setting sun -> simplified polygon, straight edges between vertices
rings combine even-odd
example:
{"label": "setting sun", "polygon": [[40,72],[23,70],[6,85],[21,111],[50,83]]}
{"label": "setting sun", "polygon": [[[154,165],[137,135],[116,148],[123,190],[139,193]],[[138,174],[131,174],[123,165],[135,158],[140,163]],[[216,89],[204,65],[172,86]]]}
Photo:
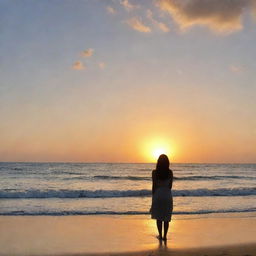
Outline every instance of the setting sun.
{"label": "setting sun", "polygon": [[151,162],[155,162],[161,154],[165,154],[169,157],[173,157],[174,150],[173,143],[171,143],[168,139],[158,138],[153,138],[155,139],[147,140],[142,149],[144,153],[144,157],[149,161]]}
{"label": "setting sun", "polygon": [[166,150],[167,149],[161,148],[158,148],[154,149],[152,153],[154,158],[156,159],[162,154],[168,154]]}

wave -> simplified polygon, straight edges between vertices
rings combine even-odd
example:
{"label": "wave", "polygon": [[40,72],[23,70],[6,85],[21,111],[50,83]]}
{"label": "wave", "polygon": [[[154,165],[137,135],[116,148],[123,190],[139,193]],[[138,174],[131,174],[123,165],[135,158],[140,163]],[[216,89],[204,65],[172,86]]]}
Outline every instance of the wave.
{"label": "wave", "polygon": [[[178,177],[174,177],[174,180],[179,180],[179,181],[183,180],[187,180],[187,181],[191,180],[195,181],[196,180],[216,180],[235,179],[256,179],[255,177],[247,176],[236,176],[238,175],[222,176],[199,176],[193,175],[195,176],[188,176]],[[147,177],[131,176],[113,176],[101,175],[100,175],[93,176],[93,179],[106,180],[144,180],[146,181],[151,180],[151,177]],[[80,179],[80,177],[75,177],[75,179]],[[82,180],[85,177],[81,177]]]}
{"label": "wave", "polygon": [[151,180],[151,178],[150,177],[146,177],[132,176],[113,176],[101,175],[97,175],[92,177],[95,179],[106,180]]}
{"label": "wave", "polygon": [[174,181],[175,179],[178,180],[194,180],[192,181],[197,180],[217,180],[234,179],[255,179],[255,177],[247,176],[238,176],[234,175],[226,176],[217,175],[213,176],[190,176],[178,177],[174,177]]}
{"label": "wave", "polygon": [[[151,196],[151,190],[141,189],[143,190],[80,190],[32,190],[20,191],[9,189],[4,190],[0,190],[0,198],[47,198],[104,198],[127,197],[147,197]],[[172,192],[173,196],[180,197],[195,197],[218,196],[247,196],[256,195],[256,188],[236,188],[232,189],[224,188],[218,189],[205,189],[183,190],[173,190]]]}
{"label": "wave", "polygon": [[[73,210],[67,211],[68,210],[60,211],[21,211],[13,210],[15,211],[4,212],[0,212],[0,215],[51,215],[55,216],[70,215],[148,215],[149,213],[150,212],[144,211],[71,211]],[[173,215],[200,215],[204,214],[221,213],[237,213],[252,212],[256,212],[256,208],[249,208],[245,209],[231,209],[221,210],[223,209],[215,210],[210,210],[188,211],[175,211],[174,210]]]}

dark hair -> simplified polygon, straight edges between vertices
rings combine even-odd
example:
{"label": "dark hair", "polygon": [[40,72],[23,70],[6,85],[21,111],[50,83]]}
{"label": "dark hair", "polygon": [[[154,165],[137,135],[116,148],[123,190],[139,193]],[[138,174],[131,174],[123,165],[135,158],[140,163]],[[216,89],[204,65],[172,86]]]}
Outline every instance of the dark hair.
{"label": "dark hair", "polygon": [[167,156],[168,155],[162,154],[161,154],[158,159],[157,161],[156,168],[156,177],[159,179],[166,179],[170,177],[169,160]]}

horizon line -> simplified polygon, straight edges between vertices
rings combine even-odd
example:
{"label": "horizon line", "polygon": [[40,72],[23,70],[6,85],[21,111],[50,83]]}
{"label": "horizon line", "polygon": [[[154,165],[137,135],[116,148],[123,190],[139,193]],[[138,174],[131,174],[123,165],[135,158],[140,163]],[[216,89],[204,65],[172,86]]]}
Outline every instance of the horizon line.
{"label": "horizon line", "polygon": [[[157,161],[153,162],[107,162],[99,161],[94,162],[88,161],[89,162],[83,161],[85,162],[75,161],[0,161],[0,163],[61,163],[80,164],[155,164],[156,162]],[[250,162],[172,162],[169,164],[242,164],[256,164],[256,163]]]}

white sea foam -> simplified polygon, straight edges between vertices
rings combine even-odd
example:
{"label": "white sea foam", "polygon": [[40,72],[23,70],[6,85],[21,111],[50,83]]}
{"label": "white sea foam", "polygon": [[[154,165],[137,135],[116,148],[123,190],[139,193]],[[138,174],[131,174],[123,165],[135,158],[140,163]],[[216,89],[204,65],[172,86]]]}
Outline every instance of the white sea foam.
{"label": "white sea foam", "polygon": [[[45,191],[39,190],[15,191],[11,190],[0,190],[0,198],[62,198],[103,198],[126,197],[140,197],[151,196],[152,193],[151,190],[141,189],[143,190],[49,190]],[[173,190],[172,195],[178,197],[198,197],[221,196],[245,196],[256,195],[256,188],[242,188],[230,189],[222,188],[220,189],[205,189],[183,190]]]}
{"label": "white sea foam", "polygon": [[[0,215],[48,215],[52,216],[73,215],[147,215],[150,213],[146,211],[79,211],[66,210],[62,211],[13,211],[1,213],[0,211]],[[222,209],[216,210],[211,210],[189,211],[175,211],[174,210],[173,215],[199,215],[203,214],[220,213],[233,213],[252,212],[256,212],[256,208],[251,207],[253,208],[241,209],[236,209],[220,210]]]}

